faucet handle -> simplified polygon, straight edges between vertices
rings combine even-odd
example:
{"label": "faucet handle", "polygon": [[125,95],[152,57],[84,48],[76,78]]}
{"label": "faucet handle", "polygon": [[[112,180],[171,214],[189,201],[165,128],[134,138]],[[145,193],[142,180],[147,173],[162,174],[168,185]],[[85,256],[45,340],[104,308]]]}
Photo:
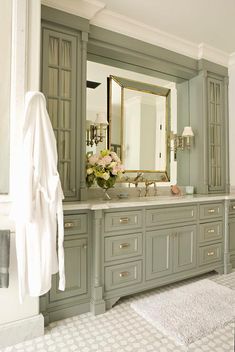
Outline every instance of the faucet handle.
{"label": "faucet handle", "polygon": [[154,196],[157,196],[157,188],[156,181],[154,181]]}

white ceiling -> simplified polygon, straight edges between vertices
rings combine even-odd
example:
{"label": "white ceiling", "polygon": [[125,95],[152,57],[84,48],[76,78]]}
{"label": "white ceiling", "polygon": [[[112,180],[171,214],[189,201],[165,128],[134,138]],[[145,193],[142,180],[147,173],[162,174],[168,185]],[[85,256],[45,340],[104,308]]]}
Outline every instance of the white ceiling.
{"label": "white ceiling", "polygon": [[143,0],[100,0],[106,4],[107,9],[153,27],[170,34],[192,42],[196,44],[204,43],[208,45],[229,53],[235,52],[235,0]]}
{"label": "white ceiling", "polygon": [[91,24],[98,26],[145,41],[188,56],[199,59],[202,58],[227,66],[230,64],[235,64],[235,0],[41,0],[43,4],[90,19]]}

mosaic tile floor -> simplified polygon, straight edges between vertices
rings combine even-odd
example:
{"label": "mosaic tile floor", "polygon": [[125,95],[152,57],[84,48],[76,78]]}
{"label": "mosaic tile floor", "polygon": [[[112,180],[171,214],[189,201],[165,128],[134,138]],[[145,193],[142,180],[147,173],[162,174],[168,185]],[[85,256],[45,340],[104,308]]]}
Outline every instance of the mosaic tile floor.
{"label": "mosaic tile floor", "polygon": [[[235,324],[232,323],[208,336],[186,347],[177,345],[169,337],[164,335],[138,315],[135,311],[130,308],[130,303],[136,299],[137,295],[120,300],[110,311],[102,315],[94,316],[90,313],[84,314],[56,322],[50,324],[46,329],[43,337],[38,338],[3,349],[1,352],[68,352],[72,351],[85,352],[163,352],[179,352],[183,351],[192,352],[234,352],[234,336]],[[230,288],[235,290],[235,273],[226,276],[210,275],[209,278]],[[144,293],[138,295],[138,298],[147,296],[156,291],[163,291],[185,284],[182,282],[176,284],[167,286]],[[199,278],[187,280],[187,282],[193,282]]]}

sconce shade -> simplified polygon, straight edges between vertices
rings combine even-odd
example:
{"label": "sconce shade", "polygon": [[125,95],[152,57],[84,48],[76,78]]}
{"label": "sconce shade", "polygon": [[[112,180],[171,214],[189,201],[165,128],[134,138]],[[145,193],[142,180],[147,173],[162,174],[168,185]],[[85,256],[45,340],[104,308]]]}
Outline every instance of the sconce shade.
{"label": "sconce shade", "polygon": [[108,125],[108,120],[107,122],[106,114],[102,112],[101,113],[97,113],[96,117],[97,115],[97,117],[95,121],[95,124],[99,124]]}
{"label": "sconce shade", "polygon": [[182,134],[182,137],[193,137],[194,135],[193,131],[191,126],[185,126]]}

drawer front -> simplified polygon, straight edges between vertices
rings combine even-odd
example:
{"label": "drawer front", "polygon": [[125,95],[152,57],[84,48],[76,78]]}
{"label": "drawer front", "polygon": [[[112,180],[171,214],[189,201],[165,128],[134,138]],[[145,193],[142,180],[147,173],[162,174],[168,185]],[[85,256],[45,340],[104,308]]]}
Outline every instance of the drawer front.
{"label": "drawer front", "polygon": [[135,233],[137,234],[132,234],[119,236],[107,237],[105,239],[105,261],[109,261],[116,260],[124,258],[142,255],[142,233]]}
{"label": "drawer front", "polygon": [[223,229],[222,222],[214,222],[210,223],[202,224],[200,226],[200,242],[202,243],[210,241],[221,241],[223,236]]}
{"label": "drawer front", "polygon": [[229,213],[231,214],[235,214],[235,201],[230,201],[229,208]]}
{"label": "drawer front", "polygon": [[221,244],[210,245],[202,247],[199,248],[199,265],[203,265],[212,263],[218,261],[222,261],[222,244],[220,243]]}
{"label": "drawer front", "polygon": [[80,214],[76,215],[65,215],[64,218],[64,225],[65,235],[80,234],[87,233],[87,226],[88,218],[87,220],[88,215],[86,214]]}
{"label": "drawer front", "polygon": [[142,225],[142,212],[140,211],[129,211],[127,212],[107,213],[105,215],[105,231],[111,231],[127,229],[133,229],[140,228]]}
{"label": "drawer front", "polygon": [[105,290],[107,291],[134,285],[140,283],[142,280],[142,260],[123,264],[119,265],[110,266],[105,268]]}
{"label": "drawer front", "polygon": [[221,204],[202,204],[204,205],[200,205],[200,218],[201,220],[205,219],[209,219],[217,217],[222,217],[223,215],[223,205]]}
{"label": "drawer front", "polygon": [[176,207],[160,209],[148,209],[146,213],[146,222],[147,226],[151,226],[155,225],[182,222],[191,221],[196,220],[197,214],[197,210],[196,206],[183,206],[181,207]]}

